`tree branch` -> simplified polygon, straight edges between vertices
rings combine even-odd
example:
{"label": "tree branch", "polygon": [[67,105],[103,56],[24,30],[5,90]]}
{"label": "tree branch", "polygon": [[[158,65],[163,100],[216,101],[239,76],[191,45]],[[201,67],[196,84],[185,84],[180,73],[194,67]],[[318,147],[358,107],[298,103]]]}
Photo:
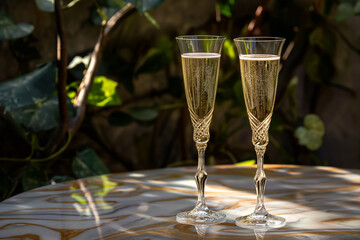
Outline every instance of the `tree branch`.
{"label": "tree branch", "polygon": [[98,39],[93,52],[91,54],[89,66],[83,78],[74,101],[74,106],[76,109],[76,116],[70,124],[70,131],[73,135],[77,131],[81,124],[83,120],[85,115],[86,105],[87,99],[94,79],[97,73],[99,65],[101,61],[102,56],[102,52],[108,40],[110,35],[114,30],[115,28],[124,17],[136,11],[135,10],[134,5],[128,4],[125,6],[114,15],[110,18],[106,25],[102,28]]}
{"label": "tree branch", "polygon": [[67,52],[66,41],[63,24],[62,11],[60,0],[55,0],[55,13],[57,33],[57,63],[58,73],[57,80],[58,102],[60,118],[60,124],[57,131],[56,135],[48,145],[47,150],[48,153],[53,153],[62,141],[64,138],[69,126],[69,118],[67,106],[66,79],[67,81]]}

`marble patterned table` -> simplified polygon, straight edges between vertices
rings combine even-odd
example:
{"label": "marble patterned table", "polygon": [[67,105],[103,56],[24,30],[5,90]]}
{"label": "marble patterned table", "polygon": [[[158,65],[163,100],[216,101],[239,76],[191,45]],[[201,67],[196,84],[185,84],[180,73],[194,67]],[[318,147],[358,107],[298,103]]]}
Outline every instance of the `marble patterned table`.
{"label": "marble patterned table", "polygon": [[268,180],[265,198],[265,203],[269,212],[286,218],[287,222],[286,226],[273,230],[250,230],[237,227],[234,223],[235,217],[253,212],[256,199],[253,181],[256,166],[234,166],[224,165],[207,168],[209,175],[206,191],[206,197],[208,205],[227,214],[227,222],[207,227],[178,224],[175,219],[176,213],[193,208],[196,200],[195,183],[193,179],[195,168],[176,168],[105,175],[47,186],[20,194],[0,203],[0,239],[102,239],[106,240],[115,239],[360,239],[360,171],[340,169],[331,167],[304,167],[288,165],[265,165]]}

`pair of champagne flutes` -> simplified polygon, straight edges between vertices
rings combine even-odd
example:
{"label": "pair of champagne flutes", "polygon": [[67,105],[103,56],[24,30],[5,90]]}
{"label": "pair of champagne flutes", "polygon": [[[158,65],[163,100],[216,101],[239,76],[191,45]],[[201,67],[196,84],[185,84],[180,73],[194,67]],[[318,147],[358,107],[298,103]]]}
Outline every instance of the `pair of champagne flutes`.
{"label": "pair of champagne flutes", "polygon": [[[248,228],[273,228],[285,226],[285,219],[281,217],[272,215],[267,212],[264,205],[264,194],[266,182],[266,177],[263,166],[264,154],[269,140],[268,133],[275,100],[281,52],[285,39],[276,37],[246,37],[234,39],[239,55],[242,84],[247,111],[252,132],[252,140],[257,157],[257,169],[254,180],[257,196],[256,208],[252,214],[236,218],[235,222],[238,226]],[[198,199],[194,210],[178,213],[176,217],[178,222],[188,224],[214,224],[226,221],[226,217],[224,213],[211,210],[207,207],[204,197],[204,190],[207,178],[205,167],[205,151],[210,138],[209,129],[213,113],[218,81],[221,51],[226,37],[206,35],[188,35],[175,38],[180,48],[185,92],[188,107],[193,127],[193,137],[198,153],[198,166],[195,176],[198,194]]]}

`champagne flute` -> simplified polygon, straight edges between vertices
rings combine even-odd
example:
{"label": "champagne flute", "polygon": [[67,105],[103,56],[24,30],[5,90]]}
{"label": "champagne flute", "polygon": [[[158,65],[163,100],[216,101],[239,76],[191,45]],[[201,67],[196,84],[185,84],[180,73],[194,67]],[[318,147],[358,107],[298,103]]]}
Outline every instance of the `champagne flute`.
{"label": "champagne flute", "polygon": [[183,77],[187,103],[193,127],[193,140],[195,141],[198,154],[198,167],[195,176],[198,194],[198,199],[195,207],[193,210],[177,214],[176,218],[178,222],[188,224],[194,224],[199,223],[203,224],[220,223],[226,221],[226,215],[220,212],[213,211],[208,208],[205,202],[204,195],[204,190],[207,178],[207,173],[205,169],[205,151],[210,138],[209,129],[213,113],[218,80],[221,51],[225,38],[221,36],[199,35],[190,35],[186,36],[180,36],[176,38],[178,44],[180,49],[182,62]]}
{"label": "champagne flute", "polygon": [[281,217],[272,215],[267,212],[264,205],[264,197],[265,187],[267,179],[263,167],[264,156],[269,139],[268,132],[274,107],[280,62],[280,56],[283,44],[286,39],[274,37],[245,37],[234,39],[239,54],[241,75],[243,90],[247,111],[252,132],[252,142],[254,146],[257,157],[257,169],[254,180],[257,196],[257,201],[255,209],[253,213],[249,215],[236,218],[236,224],[241,227],[248,228],[273,228],[280,227],[285,225],[285,219]]}

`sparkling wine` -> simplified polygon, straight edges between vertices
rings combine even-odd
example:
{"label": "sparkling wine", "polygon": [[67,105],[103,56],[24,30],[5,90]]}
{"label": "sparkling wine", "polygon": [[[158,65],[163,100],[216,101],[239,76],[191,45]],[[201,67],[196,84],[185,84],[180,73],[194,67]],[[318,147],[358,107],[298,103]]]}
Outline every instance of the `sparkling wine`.
{"label": "sparkling wine", "polygon": [[272,113],[275,99],[279,67],[280,57],[275,55],[259,54],[251,54],[249,55],[240,55],[240,65],[243,88],[244,95],[247,111],[261,123]]}
{"label": "sparkling wine", "polygon": [[214,53],[186,53],[182,55],[182,64],[186,97],[189,110],[194,129],[194,138],[195,142],[207,142],[209,139],[209,127],[211,120],[214,107],[217,85],[220,60],[220,54]]}

